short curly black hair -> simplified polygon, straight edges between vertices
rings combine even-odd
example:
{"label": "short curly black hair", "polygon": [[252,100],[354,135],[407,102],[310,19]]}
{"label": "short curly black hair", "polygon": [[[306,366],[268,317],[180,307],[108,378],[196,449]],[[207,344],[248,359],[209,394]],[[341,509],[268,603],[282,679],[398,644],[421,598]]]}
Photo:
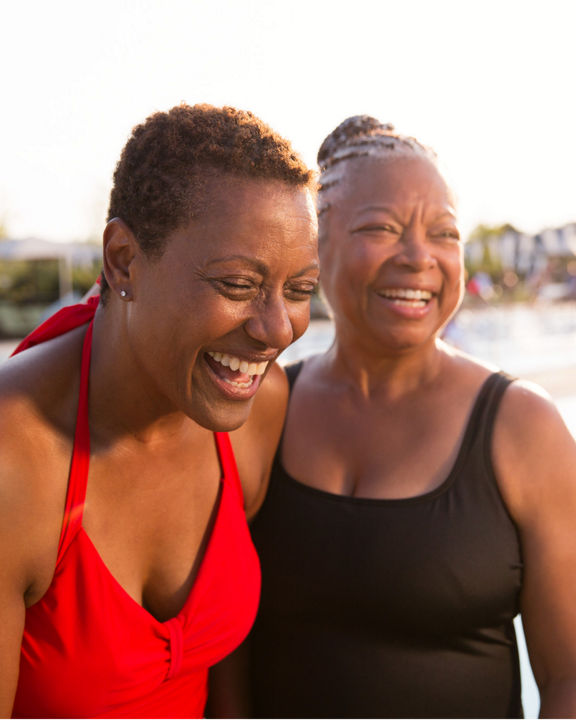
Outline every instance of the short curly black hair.
{"label": "short curly black hair", "polygon": [[149,254],[161,255],[167,234],[184,224],[202,210],[202,177],[209,169],[249,178],[276,179],[295,186],[313,186],[313,175],[288,142],[250,112],[228,107],[219,108],[206,104],[190,105],[182,104],[164,112],[156,112],[134,128],[116,167],[107,220],[117,217],[122,219],[134,233],[142,249]]}
{"label": "short curly black hair", "polygon": [[[315,189],[315,176],[287,141],[252,113],[227,106],[215,107],[208,104],[187,105],[183,103],[165,112],[156,112],[134,128],[115,169],[107,219],[121,218],[133,232],[142,250],[150,257],[159,257],[163,253],[168,235],[201,213],[207,200],[204,181],[210,173],[223,173],[246,178],[279,180],[291,186]],[[104,302],[108,288],[104,273],[101,277],[101,294]]]}

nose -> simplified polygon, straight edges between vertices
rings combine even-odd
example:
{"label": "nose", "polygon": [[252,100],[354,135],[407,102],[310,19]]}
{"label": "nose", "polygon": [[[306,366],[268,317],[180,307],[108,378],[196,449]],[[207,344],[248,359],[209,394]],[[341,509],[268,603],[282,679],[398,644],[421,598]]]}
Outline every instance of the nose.
{"label": "nose", "polygon": [[426,270],[436,265],[436,260],[432,246],[429,241],[424,230],[425,229],[407,229],[401,240],[401,248],[397,258],[398,263],[414,271],[419,272]]}
{"label": "nose", "polygon": [[245,329],[250,337],[269,348],[282,350],[295,340],[294,329],[285,297],[274,297],[259,300],[256,306],[252,310],[251,314],[245,323]]}

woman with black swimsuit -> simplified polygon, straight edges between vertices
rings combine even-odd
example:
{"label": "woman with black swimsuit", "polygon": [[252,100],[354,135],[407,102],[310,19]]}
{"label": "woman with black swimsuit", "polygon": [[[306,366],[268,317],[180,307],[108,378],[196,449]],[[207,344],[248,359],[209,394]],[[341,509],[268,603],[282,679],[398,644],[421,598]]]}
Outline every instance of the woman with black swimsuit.
{"label": "woman with black swimsuit", "polygon": [[335,323],[335,341],[326,353],[306,359],[300,368],[291,369],[293,392],[266,500],[251,529],[262,563],[263,587],[259,615],[251,637],[251,714],[257,717],[359,718],[522,717],[520,677],[513,618],[521,612],[534,674],[540,690],[542,717],[576,716],[576,445],[551,400],[538,388],[510,377],[444,344],[439,335],[459,306],[463,292],[463,255],[453,200],[430,149],[367,116],[348,118],[326,140],[320,150],[319,236],[322,283]]}

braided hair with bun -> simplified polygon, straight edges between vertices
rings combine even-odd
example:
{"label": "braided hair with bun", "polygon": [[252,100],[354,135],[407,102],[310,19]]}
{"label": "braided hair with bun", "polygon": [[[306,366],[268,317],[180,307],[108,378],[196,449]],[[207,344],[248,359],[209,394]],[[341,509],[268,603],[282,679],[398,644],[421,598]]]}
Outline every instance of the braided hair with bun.
{"label": "braided hair with bun", "polygon": [[328,190],[339,184],[344,174],[346,161],[362,157],[390,157],[406,155],[415,155],[425,157],[436,166],[437,158],[433,150],[425,146],[413,137],[399,134],[391,123],[383,123],[370,115],[356,115],[348,118],[341,123],[325,138],[318,152],[317,159],[320,173],[318,189],[319,197],[318,209],[319,215],[328,210],[330,206],[326,196]]}

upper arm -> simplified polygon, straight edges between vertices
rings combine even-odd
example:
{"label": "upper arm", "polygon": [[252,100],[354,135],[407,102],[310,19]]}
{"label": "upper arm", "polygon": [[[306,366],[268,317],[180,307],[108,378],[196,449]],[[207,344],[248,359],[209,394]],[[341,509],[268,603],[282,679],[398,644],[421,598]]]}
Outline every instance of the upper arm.
{"label": "upper arm", "polygon": [[[0,666],[2,670],[0,674],[0,718],[10,718],[17,686],[21,643],[24,626],[25,612],[25,604],[24,597],[15,586],[13,577],[11,572],[6,573],[4,569],[0,574]],[[0,564],[4,564],[6,554],[2,553],[0,557]]]}
{"label": "upper arm", "polygon": [[249,418],[242,427],[230,433],[231,440],[244,492],[247,518],[253,517],[263,501],[266,491],[273,460],[282,432],[287,406],[289,391],[287,379],[284,370],[276,363],[270,370],[257,393]]}
{"label": "upper arm", "polygon": [[522,384],[514,384],[506,393],[495,429],[494,448],[495,467],[503,497],[519,529],[524,563],[521,609],[531,663],[536,680],[543,696],[543,712],[566,713],[567,706],[544,708],[546,690],[567,683],[575,684],[569,695],[570,714],[576,711],[576,685],[576,444],[553,402]]}
{"label": "upper arm", "polygon": [[0,717],[10,717],[18,679],[22,638],[27,607],[38,601],[50,584],[53,575],[64,504],[65,482],[56,488],[52,482],[51,465],[54,445],[46,442],[46,432],[31,409],[32,405],[14,393],[12,398],[0,388]]}
{"label": "upper arm", "polygon": [[35,544],[27,532],[26,510],[21,493],[2,470],[0,457],[0,670],[0,718],[10,718],[18,679],[21,643],[25,620],[27,593],[33,583],[33,573],[29,546]]}
{"label": "upper arm", "polygon": [[205,712],[206,718],[248,718],[252,717],[249,689],[249,640],[247,640],[234,651],[224,659],[210,669],[209,682],[209,693],[207,707]]}

